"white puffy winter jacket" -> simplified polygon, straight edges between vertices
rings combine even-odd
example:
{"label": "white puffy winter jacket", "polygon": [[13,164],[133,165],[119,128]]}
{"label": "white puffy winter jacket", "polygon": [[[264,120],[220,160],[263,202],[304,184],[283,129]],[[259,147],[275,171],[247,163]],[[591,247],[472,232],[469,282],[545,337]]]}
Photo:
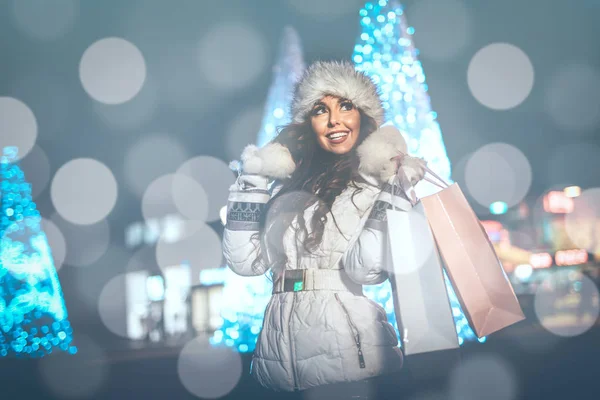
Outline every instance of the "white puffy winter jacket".
{"label": "white puffy winter jacket", "polygon": [[[261,385],[276,390],[290,391],[301,390],[320,385],[365,379],[398,370],[402,365],[402,356],[393,327],[388,323],[385,310],[362,294],[346,291],[316,290],[274,293],[266,308],[263,325],[253,357],[251,373]],[[336,198],[326,223],[322,241],[317,251],[308,254],[295,238],[294,223],[283,236],[283,249],[287,256],[286,270],[303,269],[342,269],[351,280],[360,285],[379,284],[387,279],[385,265],[385,209],[389,208],[392,187],[371,175],[362,174],[369,183],[358,184],[363,189],[352,198],[355,188],[349,187]],[[258,231],[258,221],[264,205],[278,189],[268,191],[263,188],[245,189],[233,184],[230,192],[227,220],[223,243],[224,255],[229,267],[239,275],[248,276],[263,274],[269,270],[269,265],[261,265],[258,269],[251,267],[257,255],[257,245],[250,237]],[[305,221],[310,221],[314,207],[309,207],[304,214]],[[393,196],[396,204],[409,202],[399,196]]]}

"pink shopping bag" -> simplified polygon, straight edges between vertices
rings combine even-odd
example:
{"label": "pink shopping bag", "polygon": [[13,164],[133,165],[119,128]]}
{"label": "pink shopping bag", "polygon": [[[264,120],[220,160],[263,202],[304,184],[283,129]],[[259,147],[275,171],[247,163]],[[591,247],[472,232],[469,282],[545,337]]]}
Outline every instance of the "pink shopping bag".
{"label": "pink shopping bag", "polygon": [[448,185],[432,171],[426,167],[427,172],[442,183],[442,185],[427,177],[428,181],[441,187],[441,191],[421,199],[431,228],[441,254],[446,264],[446,269],[468,321],[478,337],[483,337],[522,320],[525,318],[512,286],[484,229],[457,183]]}

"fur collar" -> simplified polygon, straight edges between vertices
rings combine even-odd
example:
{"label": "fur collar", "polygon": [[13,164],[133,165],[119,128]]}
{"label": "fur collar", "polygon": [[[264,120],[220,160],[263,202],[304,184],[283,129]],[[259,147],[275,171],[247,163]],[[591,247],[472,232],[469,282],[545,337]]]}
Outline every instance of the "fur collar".
{"label": "fur collar", "polygon": [[[407,145],[400,131],[392,125],[387,125],[369,135],[357,149],[357,153],[360,159],[359,172],[364,175],[374,178],[381,183],[387,182],[396,172],[396,165],[391,158],[407,151]],[[248,145],[244,150],[241,157],[243,164],[244,173],[267,176],[276,179],[284,179],[290,177],[295,169],[295,164],[288,149],[279,143],[270,143],[261,148],[254,145]]]}

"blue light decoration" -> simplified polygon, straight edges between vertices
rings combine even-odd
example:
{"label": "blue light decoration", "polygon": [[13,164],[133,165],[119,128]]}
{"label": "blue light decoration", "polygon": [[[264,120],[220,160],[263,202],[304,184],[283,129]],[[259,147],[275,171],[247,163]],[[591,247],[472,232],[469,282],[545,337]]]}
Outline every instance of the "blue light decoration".
{"label": "blue light decoration", "polygon": [[16,163],[18,151],[17,147],[4,147],[0,164],[0,188],[2,211],[0,226],[0,358],[10,354],[19,357],[43,357],[57,348],[75,355],[77,348],[71,345],[72,339],[72,329],[68,320],[66,307],[46,236],[41,227],[41,217],[31,196],[31,185],[25,181],[24,173]]}
{"label": "blue light decoration", "polygon": [[[395,1],[381,0],[367,3],[359,12],[362,30],[355,45],[352,57],[357,69],[369,75],[380,88],[383,105],[388,118],[386,124],[391,123],[403,132],[410,154],[424,158],[431,169],[447,182],[451,182],[451,171],[436,113],[432,110],[423,68],[418,58],[419,53],[413,43],[414,28],[408,26],[402,5]],[[482,343],[486,338],[478,339],[468,324],[448,277],[445,275],[446,284],[453,313],[460,344],[467,340],[478,340]],[[386,280],[383,284],[364,287],[365,295],[382,305],[386,311],[389,321],[393,324],[399,339],[400,337],[394,312],[390,283]],[[420,186],[420,195],[432,194],[436,189],[424,181]]]}
{"label": "blue light decoration", "polygon": [[[209,342],[214,345],[224,345],[234,348],[240,352],[250,352],[254,350],[262,325],[264,313],[272,292],[272,283],[269,276],[265,275],[254,277],[243,277],[235,274],[227,266],[223,271],[224,288],[222,297],[221,316],[223,320],[222,327],[215,331]],[[277,128],[291,122],[290,108],[294,88],[297,81],[301,76],[305,68],[300,40],[295,30],[289,26],[285,26],[280,44],[278,61],[273,68],[273,82],[270,88],[265,108],[261,129],[257,136],[257,146],[262,147],[278,135]],[[214,282],[214,278],[221,274],[213,273],[209,276],[205,275],[204,279]]]}
{"label": "blue light decoration", "polygon": [[305,68],[305,64],[303,58],[303,53],[298,33],[290,26],[286,26],[283,31],[282,39],[280,43],[278,62],[274,65],[273,70],[274,79],[269,91],[267,101],[265,106],[261,129],[258,134],[257,141],[257,146],[262,147],[276,137],[278,133],[277,128],[282,126],[290,122],[291,118],[289,110],[293,95],[293,90],[297,81],[301,76]]}
{"label": "blue light decoration", "polygon": [[507,203],[500,201],[499,201],[491,203],[489,208],[491,213],[495,215],[500,215],[504,214],[508,211],[508,207]]}

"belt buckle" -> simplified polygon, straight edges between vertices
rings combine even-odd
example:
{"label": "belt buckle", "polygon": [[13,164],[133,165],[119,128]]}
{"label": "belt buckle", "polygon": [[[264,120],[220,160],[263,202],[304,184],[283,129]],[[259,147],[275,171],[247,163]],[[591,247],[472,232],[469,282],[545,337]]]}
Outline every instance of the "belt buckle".
{"label": "belt buckle", "polygon": [[302,272],[301,276],[297,277],[297,278],[285,277],[284,286],[284,291],[290,292],[288,291],[295,292],[302,291],[305,289],[306,271],[307,270],[302,270]]}

